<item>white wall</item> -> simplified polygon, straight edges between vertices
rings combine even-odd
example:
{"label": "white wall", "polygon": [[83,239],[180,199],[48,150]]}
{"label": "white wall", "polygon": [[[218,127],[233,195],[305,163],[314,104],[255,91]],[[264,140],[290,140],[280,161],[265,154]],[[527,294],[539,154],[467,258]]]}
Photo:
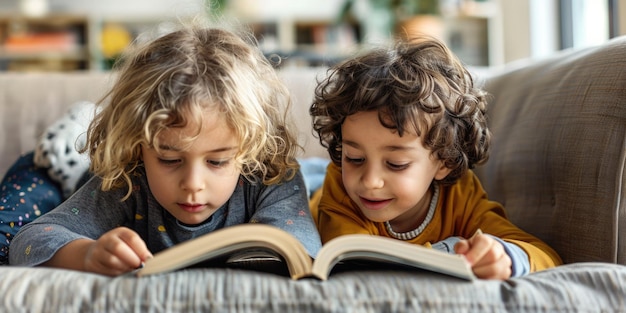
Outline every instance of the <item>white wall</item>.
{"label": "white wall", "polygon": [[502,22],[503,26],[504,63],[508,63],[512,61],[529,57],[531,55],[530,28],[529,24],[530,20],[530,0],[502,0],[500,3],[503,16]]}
{"label": "white wall", "polygon": [[233,9],[237,10],[238,14],[259,19],[278,19],[282,18],[313,19],[317,18],[330,19],[334,18],[339,11],[344,0],[228,0]]}
{"label": "white wall", "polygon": [[[121,18],[141,16],[149,18],[163,16],[183,16],[196,15],[204,10],[204,0],[48,0],[48,5],[51,12],[76,13],[99,17],[117,17]],[[19,0],[0,0],[0,13],[19,12]]]}

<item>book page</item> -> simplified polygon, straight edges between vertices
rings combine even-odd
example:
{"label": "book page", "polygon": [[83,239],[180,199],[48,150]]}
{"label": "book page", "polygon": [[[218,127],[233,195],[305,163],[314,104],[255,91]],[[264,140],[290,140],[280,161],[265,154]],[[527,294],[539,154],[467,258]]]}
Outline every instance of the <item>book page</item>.
{"label": "book page", "polygon": [[313,266],[312,273],[321,279],[326,280],[334,265],[343,260],[368,260],[398,264],[445,274],[469,280],[476,279],[468,262],[460,255],[452,254],[386,237],[361,234],[340,236],[328,242],[318,254]]}
{"label": "book page", "polygon": [[293,279],[306,276],[310,269],[312,261],[303,245],[297,239],[287,232],[276,227],[262,224],[244,224],[225,228],[173,246],[154,255],[154,257],[145,262],[145,266],[136,272],[137,277],[172,271],[190,266],[197,263],[252,248],[261,248],[274,251],[286,261],[289,272]]}

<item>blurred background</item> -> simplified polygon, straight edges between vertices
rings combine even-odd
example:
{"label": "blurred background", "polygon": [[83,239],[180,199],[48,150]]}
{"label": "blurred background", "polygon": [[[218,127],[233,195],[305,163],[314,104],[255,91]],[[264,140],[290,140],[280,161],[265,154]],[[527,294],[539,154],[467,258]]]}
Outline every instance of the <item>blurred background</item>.
{"label": "blurred background", "polygon": [[335,63],[369,45],[386,42],[397,36],[405,36],[412,33],[424,33],[440,38],[469,66],[490,68],[501,66],[520,59],[541,58],[562,50],[596,45],[626,33],[626,0],[298,0],[85,0],[0,0],[0,71],[104,71],[109,70],[121,51],[142,32],[160,27],[164,22],[197,18],[214,19],[218,17],[243,23],[251,28],[267,56],[280,55],[284,61],[281,66],[324,66]]}

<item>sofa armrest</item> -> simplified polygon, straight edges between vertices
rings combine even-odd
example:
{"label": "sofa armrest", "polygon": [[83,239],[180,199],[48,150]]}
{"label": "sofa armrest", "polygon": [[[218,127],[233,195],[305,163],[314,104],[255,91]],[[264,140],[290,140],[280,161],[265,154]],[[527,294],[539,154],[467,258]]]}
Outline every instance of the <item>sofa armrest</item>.
{"label": "sofa armrest", "polygon": [[626,133],[626,37],[620,37],[600,46],[578,50],[568,50],[548,59],[514,64],[486,80],[485,89],[493,95],[488,108],[488,115],[493,136],[492,151],[488,162],[476,170],[490,198],[503,203],[511,220],[523,229],[543,239],[559,253],[565,262],[598,261],[626,264],[626,177],[625,173]]}

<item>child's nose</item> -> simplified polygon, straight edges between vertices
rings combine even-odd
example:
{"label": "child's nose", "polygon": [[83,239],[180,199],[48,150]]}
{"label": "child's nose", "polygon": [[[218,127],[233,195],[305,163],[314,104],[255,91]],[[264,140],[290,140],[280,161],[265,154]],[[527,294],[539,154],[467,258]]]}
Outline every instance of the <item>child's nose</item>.
{"label": "child's nose", "polygon": [[382,171],[378,168],[370,164],[365,166],[362,175],[361,180],[364,186],[369,189],[378,189],[384,187],[384,180],[382,175]]}
{"label": "child's nose", "polygon": [[203,172],[201,168],[196,166],[189,166],[184,175],[181,182],[181,187],[185,190],[192,192],[196,192],[202,190],[206,187],[205,182],[205,178]]}

